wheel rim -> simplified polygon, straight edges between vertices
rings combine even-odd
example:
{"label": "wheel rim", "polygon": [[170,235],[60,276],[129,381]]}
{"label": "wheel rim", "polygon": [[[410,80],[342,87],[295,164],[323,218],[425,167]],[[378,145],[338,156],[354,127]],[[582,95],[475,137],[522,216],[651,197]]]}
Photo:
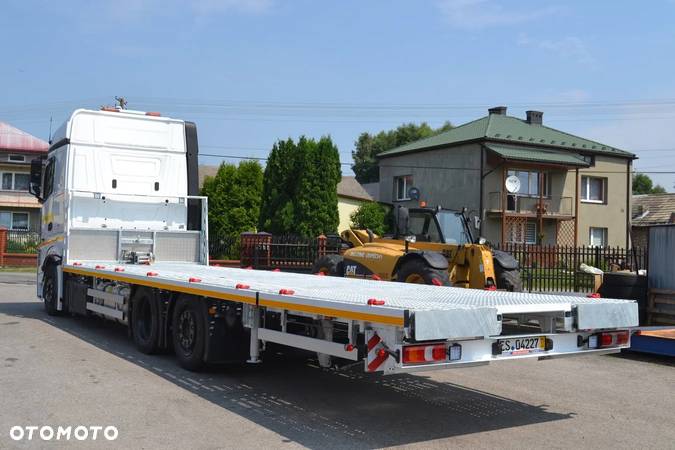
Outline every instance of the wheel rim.
{"label": "wheel rim", "polygon": [[424,284],[424,280],[423,278],[420,274],[412,273],[406,277],[405,282],[407,283]]}
{"label": "wheel rim", "polygon": [[180,314],[178,322],[178,342],[181,348],[187,355],[191,354],[194,349],[196,340],[196,324],[195,315],[191,311],[185,310]]}
{"label": "wheel rim", "polygon": [[51,277],[47,277],[45,281],[44,286],[43,295],[45,303],[49,305],[55,305],[54,298],[55,291],[54,288],[54,281]]}
{"label": "wheel rim", "polygon": [[138,316],[138,320],[137,331],[139,335],[142,340],[148,340],[151,334],[152,326],[152,314],[149,301],[146,299],[144,299],[140,302],[139,309],[137,312]]}

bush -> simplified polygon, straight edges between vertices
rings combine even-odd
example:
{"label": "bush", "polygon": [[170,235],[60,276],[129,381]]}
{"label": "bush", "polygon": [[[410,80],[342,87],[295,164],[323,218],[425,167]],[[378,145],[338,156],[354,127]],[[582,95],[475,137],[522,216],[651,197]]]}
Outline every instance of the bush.
{"label": "bush", "polygon": [[386,218],[387,216],[387,210],[377,202],[368,202],[366,203],[362,203],[357,210],[353,212],[350,216],[353,228],[362,229],[371,229],[375,234],[382,235],[386,233],[388,229]]}

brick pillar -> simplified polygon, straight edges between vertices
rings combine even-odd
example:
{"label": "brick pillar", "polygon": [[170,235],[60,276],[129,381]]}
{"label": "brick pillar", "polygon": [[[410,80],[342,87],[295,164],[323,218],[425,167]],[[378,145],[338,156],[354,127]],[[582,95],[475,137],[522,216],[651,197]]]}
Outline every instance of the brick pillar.
{"label": "brick pillar", "polygon": [[326,236],[322,234],[322,235],[318,236],[317,240],[318,246],[318,257],[321,257],[326,255],[327,240]]}
{"label": "brick pillar", "polygon": [[5,258],[7,247],[7,240],[8,236],[7,229],[5,228],[0,228],[0,266],[5,266]]}

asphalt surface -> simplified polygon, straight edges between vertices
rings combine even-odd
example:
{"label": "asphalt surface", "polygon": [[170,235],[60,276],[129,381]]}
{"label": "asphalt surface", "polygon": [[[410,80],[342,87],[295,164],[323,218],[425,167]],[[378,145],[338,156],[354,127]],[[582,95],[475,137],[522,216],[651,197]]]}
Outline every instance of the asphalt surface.
{"label": "asphalt surface", "polygon": [[[68,317],[48,317],[34,295],[33,274],[0,274],[0,448],[67,447],[92,448],[375,448],[393,446],[429,448],[675,448],[675,361],[635,356],[593,356],[545,361],[506,362],[485,366],[414,375],[383,377],[319,369],[308,354],[267,355],[262,366],[219,367],[197,374],[180,369],[170,355],[149,356],[137,353],[122,326],[100,320]],[[119,432],[118,440],[74,441],[13,441],[8,434],[14,425],[56,426],[116,426]]]}

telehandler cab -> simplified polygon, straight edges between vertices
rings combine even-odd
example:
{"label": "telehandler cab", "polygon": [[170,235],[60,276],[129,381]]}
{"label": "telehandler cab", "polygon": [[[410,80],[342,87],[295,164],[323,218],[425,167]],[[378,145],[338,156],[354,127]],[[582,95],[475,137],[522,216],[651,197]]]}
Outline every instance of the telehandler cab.
{"label": "telehandler cab", "polygon": [[369,229],[349,229],[340,234],[349,247],[342,255],[326,255],[316,260],[313,271],[327,275],[388,280],[411,283],[430,284],[480,289],[501,289],[511,291],[522,291],[518,261],[508,253],[490,248],[484,238],[474,238],[469,220],[464,211],[460,212],[438,208],[408,208],[400,206],[395,209],[394,235],[378,237]]}

